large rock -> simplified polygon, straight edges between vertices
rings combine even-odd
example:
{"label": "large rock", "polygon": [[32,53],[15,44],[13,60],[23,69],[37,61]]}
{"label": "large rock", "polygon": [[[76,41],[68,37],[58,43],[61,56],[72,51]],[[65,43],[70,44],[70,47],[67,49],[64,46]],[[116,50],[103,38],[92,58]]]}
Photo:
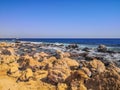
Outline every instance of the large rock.
{"label": "large rock", "polygon": [[87,83],[85,83],[87,88],[89,89],[96,90],[119,90],[120,88],[120,74],[113,69],[111,68],[112,69],[108,68],[110,69],[105,72],[98,74],[94,76],[90,79],[85,82]]}
{"label": "large rock", "polygon": [[69,76],[66,80],[66,84],[67,82],[69,86],[70,84],[71,90],[87,90],[87,89],[84,84],[84,82],[88,79],[89,79],[88,75],[86,74],[85,73],[83,70],[78,70],[74,72],[70,75],[72,76]]}
{"label": "large rock", "polygon": [[47,70],[53,67],[53,61],[54,63],[57,59],[55,57],[51,57],[49,58],[43,58],[43,60],[44,61],[40,62],[40,69],[46,69]]}
{"label": "large rock", "polygon": [[40,64],[41,63],[37,61],[32,58],[31,56],[26,55],[24,56],[19,58],[19,60],[17,61],[19,64],[20,68],[24,70],[25,69],[29,67],[30,68],[34,70],[34,69],[39,68]]}
{"label": "large rock", "polygon": [[76,49],[80,47],[76,44],[71,44],[67,46],[66,49]]}
{"label": "large rock", "polygon": [[53,69],[48,71],[48,76],[47,77],[50,82],[54,84],[62,83],[65,82],[66,78],[70,75],[70,70],[66,69],[62,69],[58,68],[60,69]]}
{"label": "large rock", "polygon": [[14,62],[18,59],[18,56],[12,55],[0,55],[0,61],[1,63],[8,64]]}
{"label": "large rock", "polygon": [[15,53],[14,48],[10,48],[10,47],[6,49],[4,49],[2,50],[2,54],[5,55],[15,55]]}
{"label": "large rock", "polygon": [[20,81],[29,81],[29,79],[33,78],[33,73],[31,69],[29,68],[24,71],[22,73],[18,79],[17,82]]}
{"label": "large rock", "polygon": [[58,83],[57,88],[57,90],[68,90],[68,86],[64,83]]}
{"label": "large rock", "polygon": [[75,60],[68,58],[62,58],[64,59],[60,59],[59,61],[64,62],[71,68],[69,69],[76,69],[79,65],[79,63]]}
{"label": "large rock", "polygon": [[105,67],[104,63],[103,63],[99,60],[93,59],[95,60],[90,61],[90,63],[89,63],[91,67],[90,69],[94,71],[94,70],[98,72],[99,73],[104,72],[106,68]]}
{"label": "large rock", "polygon": [[101,44],[102,45],[99,45],[97,49],[99,53],[100,52],[106,52],[107,51],[107,47],[106,46]]}

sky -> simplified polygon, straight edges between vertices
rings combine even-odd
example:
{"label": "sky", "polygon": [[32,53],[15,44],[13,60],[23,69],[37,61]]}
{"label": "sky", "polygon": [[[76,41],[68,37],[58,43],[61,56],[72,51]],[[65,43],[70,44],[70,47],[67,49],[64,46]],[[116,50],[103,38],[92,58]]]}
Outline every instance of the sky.
{"label": "sky", "polygon": [[120,38],[120,0],[0,0],[0,38]]}

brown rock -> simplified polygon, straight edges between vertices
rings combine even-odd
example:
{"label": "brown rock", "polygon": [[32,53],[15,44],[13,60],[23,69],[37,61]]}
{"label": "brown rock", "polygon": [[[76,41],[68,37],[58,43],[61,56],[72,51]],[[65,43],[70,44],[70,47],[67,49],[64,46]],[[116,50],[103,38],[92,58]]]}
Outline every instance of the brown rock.
{"label": "brown rock", "polygon": [[110,69],[112,70],[109,70],[105,72],[101,73],[98,75],[94,76],[86,82],[86,86],[88,89],[97,90],[119,90],[120,88],[120,74],[118,74],[114,69]]}
{"label": "brown rock", "polygon": [[17,81],[29,81],[30,78],[33,78],[33,74],[32,70],[28,68],[27,70],[26,68],[25,72],[24,70],[18,79]]}
{"label": "brown rock", "polygon": [[104,72],[105,71],[105,67],[104,63],[103,63],[99,60],[93,59],[95,60],[90,61],[90,66],[94,69],[99,73]]}
{"label": "brown rock", "polygon": [[63,58],[62,60],[67,63],[68,66],[72,69],[74,69],[78,67],[79,65],[79,63],[75,60],[68,58]]}
{"label": "brown rock", "polygon": [[34,70],[35,68],[39,68],[40,64],[39,62],[35,60],[31,57],[27,55],[26,56],[20,57],[18,61],[16,62],[18,62],[20,67],[23,69],[25,69],[29,67]]}
{"label": "brown rock", "polygon": [[61,83],[65,82],[66,78],[70,75],[70,71],[67,69],[53,69],[48,71],[48,77],[47,75],[48,80],[54,84]]}
{"label": "brown rock", "polygon": [[58,83],[57,88],[57,90],[68,90],[68,86],[64,83]]}
{"label": "brown rock", "polygon": [[2,63],[8,64],[14,62],[19,58],[17,56],[13,55],[2,55],[0,56],[1,62]]}

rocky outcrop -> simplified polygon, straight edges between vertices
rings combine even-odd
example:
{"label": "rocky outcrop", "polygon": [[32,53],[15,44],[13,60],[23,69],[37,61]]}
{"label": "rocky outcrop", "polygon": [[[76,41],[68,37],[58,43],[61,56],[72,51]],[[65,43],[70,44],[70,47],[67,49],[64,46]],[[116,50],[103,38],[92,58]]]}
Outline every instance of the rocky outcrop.
{"label": "rocky outcrop", "polygon": [[[69,46],[70,49],[63,50],[61,50],[67,48],[60,45],[48,44],[41,44],[23,43],[19,42],[21,43],[12,44],[4,43],[0,43],[0,90],[119,90],[120,86],[120,68],[117,66],[120,66],[116,63],[120,61],[119,60],[118,58],[117,62],[114,60],[109,60],[109,61],[104,58],[100,58],[103,57],[109,57],[106,55],[109,55],[105,50],[103,46],[98,47],[100,51],[97,55],[96,53],[97,51],[88,50],[88,48],[87,48],[82,52],[81,53],[82,48],[80,51],[77,50],[81,48],[79,48],[75,45]],[[60,50],[52,49],[47,46],[63,48]],[[112,52],[111,57],[115,58],[113,57],[118,57],[118,54],[113,54]],[[80,57],[84,57],[81,60]]]}

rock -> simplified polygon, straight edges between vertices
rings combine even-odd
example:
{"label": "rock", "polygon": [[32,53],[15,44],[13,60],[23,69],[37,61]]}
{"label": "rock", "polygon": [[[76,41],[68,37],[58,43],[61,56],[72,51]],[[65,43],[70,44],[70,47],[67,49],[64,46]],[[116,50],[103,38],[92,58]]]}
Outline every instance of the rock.
{"label": "rock", "polygon": [[110,68],[108,70],[102,73],[96,75],[91,78],[92,79],[87,80],[85,84],[88,89],[97,90],[119,90],[120,88],[120,74],[115,71],[114,69]]}
{"label": "rock", "polygon": [[68,86],[64,83],[58,83],[57,88],[57,90],[68,90]]}
{"label": "rock", "polygon": [[67,46],[66,49],[76,49],[80,47],[76,44],[71,44]]}
{"label": "rock", "polygon": [[81,70],[82,70],[89,76],[87,77],[91,77],[92,76],[92,72],[87,68],[86,67],[82,67]]}
{"label": "rock", "polygon": [[18,57],[13,55],[1,55],[0,58],[1,59],[0,62],[6,64],[8,64],[14,62],[18,59]]}
{"label": "rock", "polygon": [[99,45],[97,49],[99,53],[100,52],[106,52],[107,51],[107,47],[106,46],[101,44],[102,45]]}
{"label": "rock", "polygon": [[91,70],[93,68],[94,69],[99,73],[104,72],[105,71],[105,67],[104,63],[103,63],[99,60],[93,59],[95,60],[90,61],[90,66],[92,67]]}
{"label": "rock", "polygon": [[79,81],[79,82],[84,84],[84,81],[88,80],[89,78],[87,74],[82,70],[78,70],[71,73],[71,77],[70,75],[66,80],[66,83],[70,84],[72,81],[77,81],[75,80]]}
{"label": "rock", "polygon": [[2,52],[3,55],[15,55],[15,52],[13,48],[6,48],[8,49],[3,49]]}
{"label": "rock", "polygon": [[86,47],[81,50],[88,52],[91,50],[91,49],[87,47]]}
{"label": "rock", "polygon": [[40,52],[39,55],[42,57],[48,57],[49,55],[48,54],[44,52]]}
{"label": "rock", "polygon": [[34,60],[31,56],[26,55],[21,57],[20,57],[18,61],[16,62],[18,62],[21,69],[25,69],[29,67],[30,68],[34,70],[37,68],[39,68],[40,64],[39,62]]}
{"label": "rock", "polygon": [[71,90],[87,90],[87,87],[86,89],[85,85],[78,81],[72,81],[70,85],[71,86]]}
{"label": "rock", "polygon": [[40,69],[46,69],[47,70],[53,67],[53,64],[51,64],[57,60],[55,57],[49,57],[51,58],[46,59],[48,58],[44,58],[42,62],[40,62]]}
{"label": "rock", "polygon": [[57,60],[53,62],[53,68],[61,68],[66,69],[70,69],[70,68],[66,62],[62,59],[63,60]]}
{"label": "rock", "polygon": [[75,60],[68,58],[63,58],[61,61],[67,62],[65,63],[72,69],[76,69],[79,65],[79,63]]}
{"label": "rock", "polygon": [[20,81],[29,81],[30,78],[33,78],[33,73],[31,69],[29,68],[24,71],[22,73],[18,79],[17,82]]}
{"label": "rock", "polygon": [[58,59],[62,59],[63,58],[63,54],[65,54],[60,50],[56,50],[56,54],[54,56]]}
{"label": "rock", "polygon": [[46,78],[47,78],[48,72],[47,70],[37,70],[34,74],[35,78],[39,80]]}
{"label": "rock", "polygon": [[8,45],[6,42],[0,42],[0,47],[4,47]]}
{"label": "rock", "polygon": [[54,84],[62,83],[65,82],[66,78],[70,75],[70,71],[67,69],[62,69],[58,68],[60,69],[53,69],[48,71],[48,76],[47,77],[50,82]]}

